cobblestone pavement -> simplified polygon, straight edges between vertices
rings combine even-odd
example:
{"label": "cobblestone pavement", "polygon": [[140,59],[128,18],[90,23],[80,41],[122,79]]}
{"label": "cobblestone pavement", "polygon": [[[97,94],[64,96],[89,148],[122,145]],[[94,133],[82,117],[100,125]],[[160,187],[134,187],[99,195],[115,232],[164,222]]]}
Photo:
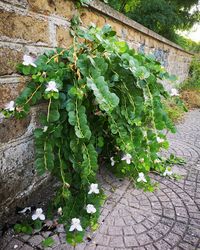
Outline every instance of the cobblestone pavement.
{"label": "cobblestone pavement", "polygon": [[[200,110],[194,110],[187,114],[184,122],[177,126],[179,132],[175,135],[170,134],[168,135],[171,145],[168,153],[172,153],[185,159],[187,163],[182,167],[174,166],[173,170],[183,176],[181,180],[177,181],[157,176],[151,176],[160,183],[160,189],[152,193],[144,193],[143,191],[134,189],[128,180],[121,181],[105,171],[100,175],[100,180],[108,198],[102,210],[100,221],[100,228],[91,236],[91,240],[79,245],[74,248],[65,243],[65,234],[62,228],[52,236],[55,242],[53,250],[69,250],[73,249],[78,250],[116,250],[127,249],[150,250],[163,250],[172,249],[191,250],[200,249]],[[32,236],[22,235],[13,236],[12,231],[8,231],[1,242],[0,249],[5,250],[17,249],[24,250],[42,249],[41,244],[42,240],[50,234],[49,232]],[[49,250],[53,248],[45,248]]]}

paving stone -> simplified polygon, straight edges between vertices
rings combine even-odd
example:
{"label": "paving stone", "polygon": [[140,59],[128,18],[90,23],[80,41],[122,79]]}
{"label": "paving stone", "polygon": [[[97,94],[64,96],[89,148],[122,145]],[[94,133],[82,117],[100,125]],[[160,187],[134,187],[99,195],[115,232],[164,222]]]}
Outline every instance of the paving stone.
{"label": "paving stone", "polygon": [[147,233],[154,241],[161,237],[163,235],[154,229],[150,229],[152,230],[148,231],[148,233]]}
{"label": "paving stone", "polygon": [[111,226],[108,228],[108,235],[112,236],[123,235],[122,228],[121,227]]}
{"label": "paving stone", "polygon": [[32,236],[25,234],[21,234],[23,235],[19,235],[20,239],[21,239],[26,242],[27,240],[28,242],[28,239]]}
{"label": "paving stone", "polygon": [[127,227],[123,227],[124,236],[125,235],[134,235],[135,233],[135,232],[132,226],[125,226]]}
{"label": "paving stone", "polygon": [[74,248],[74,250],[81,250],[87,247],[87,245],[84,241],[83,243],[77,244]]}
{"label": "paving stone", "polygon": [[62,244],[52,249],[55,250],[74,250],[74,247],[70,245],[65,243],[66,244]]}
{"label": "paving stone", "polygon": [[[187,242],[183,242],[179,244],[179,246],[181,249],[188,250],[194,250],[195,249],[193,245],[187,243]],[[197,248],[198,250],[200,249],[198,248]]]}
{"label": "paving stone", "polygon": [[138,246],[138,243],[135,237],[133,236],[125,236],[124,238],[125,246],[128,247],[133,247]]}
{"label": "paving stone", "polygon": [[135,225],[134,229],[138,235],[139,234],[142,233],[147,230],[146,227],[145,227],[141,224],[140,224],[136,226]]}
{"label": "paving stone", "polygon": [[108,244],[112,247],[124,247],[123,237],[119,236],[112,236],[110,239],[110,244]]}
{"label": "paving stone", "polygon": [[154,243],[153,246],[154,244],[156,248],[160,250],[171,250],[171,246],[166,242],[164,240],[160,240],[160,241]]}
{"label": "paving stone", "polygon": [[123,219],[121,218],[115,218],[114,221],[114,225],[117,226],[125,226],[125,223]]}
{"label": "paving stone", "polygon": [[21,250],[34,250],[34,248],[26,244],[25,243],[22,247],[22,248],[19,249]]}
{"label": "paving stone", "polygon": [[151,243],[152,243],[153,240],[146,234],[139,234],[141,235],[137,235],[136,238],[140,246],[141,245],[145,245]]}
{"label": "paving stone", "polygon": [[114,248],[101,246],[97,246],[96,250],[114,250]]}
{"label": "paving stone", "polygon": [[199,237],[192,236],[188,234],[184,236],[183,240],[186,241],[186,242],[191,244],[195,246],[198,244],[199,238]]}
{"label": "paving stone", "polygon": [[105,235],[98,233],[94,240],[95,243],[99,245],[108,246],[110,240],[110,236]]}
{"label": "paving stone", "polygon": [[[23,242],[17,239],[13,238],[10,242],[6,247],[6,250],[20,249],[23,245]],[[14,246],[17,246],[15,249]]]}
{"label": "paving stone", "polygon": [[38,246],[44,239],[41,235],[35,235],[31,237],[28,241],[30,245],[34,246]]}
{"label": "paving stone", "polygon": [[171,233],[167,234],[168,235],[164,237],[164,240],[169,244],[172,246],[178,245],[177,244],[180,240],[181,239],[180,236],[170,232]]}
{"label": "paving stone", "polygon": [[146,250],[157,250],[157,248],[154,248],[156,247],[151,244],[147,245],[145,247]]}
{"label": "paving stone", "polygon": [[186,230],[187,229],[187,225],[179,222],[176,222],[172,229],[172,233],[173,232],[178,235],[182,236]]}

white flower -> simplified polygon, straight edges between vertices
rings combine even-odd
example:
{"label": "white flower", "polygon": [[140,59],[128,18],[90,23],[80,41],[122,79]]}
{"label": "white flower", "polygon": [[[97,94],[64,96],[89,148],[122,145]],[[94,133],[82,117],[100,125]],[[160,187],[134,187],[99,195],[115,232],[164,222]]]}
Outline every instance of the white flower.
{"label": "white flower", "polygon": [[167,176],[166,175],[170,176],[174,173],[172,172],[170,167],[167,167],[164,173],[163,172],[163,176]]}
{"label": "white flower", "polygon": [[88,193],[89,194],[93,194],[91,193],[99,194],[98,184],[91,183],[93,184],[90,185],[90,189]]}
{"label": "white flower", "polygon": [[147,137],[147,131],[143,131],[143,136],[146,137]]}
{"label": "white flower", "polygon": [[62,215],[63,212],[61,207],[59,207],[57,211],[58,215]]}
{"label": "white flower", "polygon": [[114,158],[112,157],[110,158],[111,162],[111,166],[114,166],[115,164]]}
{"label": "white flower", "polygon": [[43,213],[43,209],[41,208],[37,208],[35,212],[32,216],[32,220],[40,219],[41,220],[45,220],[45,215]]}
{"label": "white flower", "polygon": [[162,162],[158,159],[155,159],[154,162],[156,164]]}
{"label": "white flower", "polygon": [[139,159],[139,162],[143,163],[144,162],[144,158],[140,158],[142,159]]}
{"label": "white flower", "polygon": [[121,159],[121,160],[125,160],[127,164],[130,164],[131,162],[132,156],[129,154],[125,154]]}
{"label": "white flower", "polygon": [[80,219],[74,218],[73,217],[69,231],[74,231],[75,230],[79,231],[83,231],[82,227],[80,223]]}
{"label": "white flower", "polygon": [[48,83],[45,90],[47,92],[54,91],[55,92],[59,92],[57,86],[56,82],[52,80],[53,81],[48,82]]}
{"label": "white flower", "polygon": [[4,109],[10,111],[14,111],[15,109],[15,105],[14,101],[10,101],[10,102],[6,104]]}
{"label": "white flower", "polygon": [[178,90],[174,88],[172,88],[170,94],[172,96],[179,96]]}
{"label": "white flower", "polygon": [[26,66],[30,65],[34,67],[37,67],[35,63],[34,64],[35,60],[33,57],[26,55],[24,55],[23,58],[23,63],[22,64]]}
{"label": "white flower", "polygon": [[44,132],[46,132],[48,128],[48,126],[44,126],[43,131]]}
{"label": "white flower", "polygon": [[156,139],[158,143],[163,143],[165,140],[163,138],[157,137]]}
{"label": "white flower", "polygon": [[14,249],[18,248],[18,245],[14,245],[13,249],[14,247]]}
{"label": "white flower", "polygon": [[87,213],[92,214],[96,212],[96,208],[91,204],[88,204],[86,207],[86,209]]}
{"label": "white flower", "polygon": [[138,177],[137,182],[147,182],[146,177],[145,179],[144,173],[140,172],[142,173],[139,173],[139,179]]}

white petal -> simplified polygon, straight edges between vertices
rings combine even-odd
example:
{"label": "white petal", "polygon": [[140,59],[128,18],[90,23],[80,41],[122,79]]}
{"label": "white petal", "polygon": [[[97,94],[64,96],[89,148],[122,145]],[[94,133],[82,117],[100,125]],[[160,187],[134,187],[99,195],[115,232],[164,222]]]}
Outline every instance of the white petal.
{"label": "white petal", "polygon": [[43,131],[44,132],[46,132],[48,130],[48,126],[44,126]]}
{"label": "white petal", "polygon": [[41,220],[45,220],[45,215],[43,214],[41,214],[37,217]]}
{"label": "white petal", "polygon": [[126,162],[128,164],[132,163],[131,162],[131,159],[127,159]]}
{"label": "white petal", "polygon": [[63,212],[61,207],[59,207],[57,211],[58,214],[61,215],[62,215],[62,211]]}
{"label": "white petal", "polygon": [[74,231],[75,230],[75,226],[73,225],[71,225],[69,231]]}
{"label": "white petal", "polygon": [[146,178],[143,178],[143,182],[147,182]]}
{"label": "white petal", "polygon": [[29,64],[33,66],[33,67],[37,67],[35,63],[31,63]]}
{"label": "white petal", "polygon": [[76,229],[79,231],[83,231],[82,226],[80,224],[76,226]]}
{"label": "white petal", "polygon": [[41,208],[37,208],[36,210],[36,214],[42,214],[43,213],[43,209]]}
{"label": "white petal", "polygon": [[32,220],[36,220],[38,217],[38,215],[37,214],[33,214],[32,216]]}

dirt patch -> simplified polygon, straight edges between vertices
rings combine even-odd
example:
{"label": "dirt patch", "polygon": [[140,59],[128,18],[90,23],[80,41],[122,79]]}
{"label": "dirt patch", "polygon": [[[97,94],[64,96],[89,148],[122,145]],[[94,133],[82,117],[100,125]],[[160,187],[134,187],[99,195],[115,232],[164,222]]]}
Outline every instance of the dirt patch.
{"label": "dirt patch", "polygon": [[188,108],[189,109],[200,108],[200,90],[194,90],[196,89],[192,90],[192,89],[190,90],[183,90],[181,93],[181,99],[183,99],[185,103]]}

